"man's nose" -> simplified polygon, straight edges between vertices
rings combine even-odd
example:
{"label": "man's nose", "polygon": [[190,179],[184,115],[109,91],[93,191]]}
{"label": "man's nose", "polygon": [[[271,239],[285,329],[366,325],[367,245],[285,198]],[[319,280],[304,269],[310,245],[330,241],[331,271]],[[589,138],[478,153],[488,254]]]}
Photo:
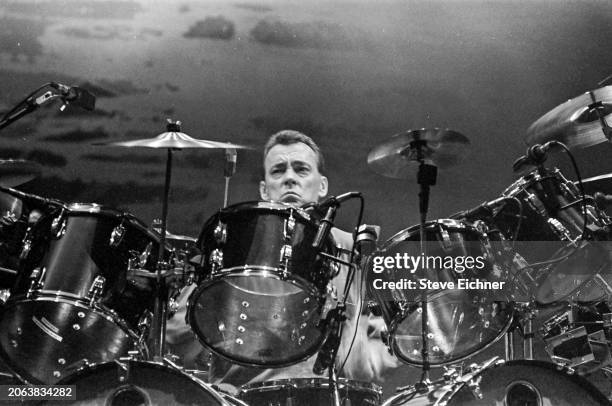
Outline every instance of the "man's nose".
{"label": "man's nose", "polygon": [[283,179],[283,183],[289,185],[293,185],[297,184],[297,174],[291,169],[289,169],[285,171]]}

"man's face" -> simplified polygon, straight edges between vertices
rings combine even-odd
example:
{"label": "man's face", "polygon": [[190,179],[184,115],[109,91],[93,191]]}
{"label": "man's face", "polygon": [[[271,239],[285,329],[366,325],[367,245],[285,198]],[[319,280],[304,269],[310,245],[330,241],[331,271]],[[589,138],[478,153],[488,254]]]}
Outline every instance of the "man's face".
{"label": "man's face", "polygon": [[309,203],[314,203],[327,195],[328,187],[327,178],[319,173],[317,166],[317,160],[315,152],[304,143],[299,142],[287,145],[278,144],[270,149],[264,160],[265,180],[260,182],[260,195],[263,200],[279,201],[297,206]]}

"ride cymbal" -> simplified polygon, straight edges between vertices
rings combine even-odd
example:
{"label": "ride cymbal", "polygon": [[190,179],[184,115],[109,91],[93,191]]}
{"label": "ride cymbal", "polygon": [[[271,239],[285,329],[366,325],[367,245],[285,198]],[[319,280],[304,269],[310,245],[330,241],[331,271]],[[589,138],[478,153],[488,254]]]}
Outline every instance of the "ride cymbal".
{"label": "ride cymbal", "polygon": [[[431,128],[427,129],[410,130],[397,134],[373,148],[368,154],[367,161],[371,170],[383,176],[398,179],[404,179],[416,174],[420,163],[420,159],[430,162],[442,169],[457,165],[466,157],[469,151],[470,142],[468,138],[458,132],[448,129]],[[418,144],[421,144],[421,157],[418,156]]]}

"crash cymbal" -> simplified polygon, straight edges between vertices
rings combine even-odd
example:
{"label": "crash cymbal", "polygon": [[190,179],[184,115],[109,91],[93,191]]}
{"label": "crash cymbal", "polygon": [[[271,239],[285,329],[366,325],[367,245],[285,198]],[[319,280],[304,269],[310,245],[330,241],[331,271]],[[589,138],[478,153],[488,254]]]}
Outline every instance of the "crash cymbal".
{"label": "crash cymbal", "polygon": [[253,149],[250,147],[231,143],[206,140],[193,138],[182,132],[178,131],[180,127],[176,126],[177,131],[167,131],[153,138],[140,139],[136,140],[99,143],[93,145],[128,147],[162,148],[181,149],[191,148],[214,149]]}
{"label": "crash cymbal", "polygon": [[601,122],[596,110],[597,109],[608,125],[612,125],[612,86],[606,86],[583,94],[567,101],[551,110],[538,119],[528,128],[525,140],[529,145],[548,142],[554,140],[562,142],[571,148],[582,148],[598,144],[607,141]]}
{"label": "crash cymbal", "polygon": [[42,172],[42,166],[36,162],[23,160],[6,159],[8,160],[0,160],[0,186],[8,187],[12,187],[20,185],[36,178],[40,176]]}
{"label": "crash cymbal", "polygon": [[398,179],[408,178],[416,174],[419,166],[415,145],[417,140],[423,142],[423,156],[424,160],[441,168],[447,168],[458,164],[466,157],[469,151],[470,142],[467,137],[455,131],[447,129],[431,128],[427,129],[410,130],[394,135],[371,150],[368,155],[367,162],[371,170],[383,176]]}

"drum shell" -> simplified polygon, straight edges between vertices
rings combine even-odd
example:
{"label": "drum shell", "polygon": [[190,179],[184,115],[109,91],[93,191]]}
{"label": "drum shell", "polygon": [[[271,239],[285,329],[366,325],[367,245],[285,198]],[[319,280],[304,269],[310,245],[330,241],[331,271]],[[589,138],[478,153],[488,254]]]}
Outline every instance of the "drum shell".
{"label": "drum shell", "polygon": [[[324,290],[332,275],[325,261],[318,255],[320,251],[311,246],[318,229],[318,225],[311,216],[304,211],[287,205],[269,202],[245,202],[223,209],[205,223],[197,243],[202,252],[205,261],[198,274],[199,282],[218,272],[226,272],[234,270],[264,269],[278,272],[281,267],[281,254],[284,245],[291,244],[291,259],[284,271],[289,274],[315,286],[318,290]],[[214,250],[221,250],[224,264],[215,270],[210,261]],[[333,240],[329,238],[324,243],[323,252],[333,253],[334,248]],[[291,216],[296,221],[292,232],[287,231],[287,221]],[[225,229],[225,235],[221,238],[216,231],[221,223]]]}
{"label": "drum shell", "polygon": [[[325,405],[330,403],[331,396],[328,379],[324,378],[299,378],[291,379],[268,381],[243,386],[238,397],[249,405],[265,406],[286,405],[300,406]],[[378,385],[338,378],[338,388],[341,401],[340,404],[361,405],[380,405],[382,401],[382,390]]]}
{"label": "drum shell", "polygon": [[376,278],[386,282],[394,282],[405,278],[415,282],[421,278],[436,282],[456,282],[460,279],[478,279],[493,282],[504,282],[503,289],[496,290],[440,289],[428,291],[428,315],[431,326],[438,326],[440,330],[431,332],[433,336],[429,343],[429,362],[434,366],[446,364],[471,356],[489,346],[502,336],[512,322],[512,288],[509,282],[509,264],[498,264],[499,252],[504,250],[502,241],[492,241],[470,223],[451,219],[442,219],[426,223],[425,228],[427,255],[433,257],[448,257],[467,256],[483,258],[483,268],[464,269],[460,274],[453,269],[435,268],[427,270],[426,274],[421,270],[414,272],[396,267],[386,268],[381,272],[374,272],[373,263],[375,257],[392,257],[405,254],[416,257],[421,255],[420,242],[420,226],[414,226],[399,232],[388,240],[382,247],[369,258],[367,264],[368,292],[380,306],[381,312],[389,331],[389,345],[394,354],[407,363],[422,365],[420,337],[421,325],[420,317],[421,311],[422,289],[374,289]]}
{"label": "drum shell", "polygon": [[[37,253],[29,258],[30,266],[22,271],[2,312],[0,343],[0,350],[12,369],[26,380],[33,382],[52,383],[86,362],[104,362],[115,359],[133,349],[147,352],[142,339],[153,308],[154,297],[153,280],[159,237],[150,231],[131,215],[93,204],[73,204],[65,207],[61,214],[44,219],[34,228],[33,251]],[[130,260],[138,256],[138,269],[150,272],[151,278],[138,278],[128,269]]]}
{"label": "drum shell", "polygon": [[285,204],[268,202],[245,202],[222,210],[206,222],[198,241],[203,257],[203,266],[198,272],[198,286],[189,298],[188,321],[203,345],[219,355],[235,363],[258,367],[277,367],[290,365],[310,357],[322,344],[324,332],[319,325],[327,295],[328,283],[338,270],[319,254],[320,251],[329,254],[335,253],[334,243],[331,236],[324,240],[322,250],[311,247],[319,224],[306,212]]}

